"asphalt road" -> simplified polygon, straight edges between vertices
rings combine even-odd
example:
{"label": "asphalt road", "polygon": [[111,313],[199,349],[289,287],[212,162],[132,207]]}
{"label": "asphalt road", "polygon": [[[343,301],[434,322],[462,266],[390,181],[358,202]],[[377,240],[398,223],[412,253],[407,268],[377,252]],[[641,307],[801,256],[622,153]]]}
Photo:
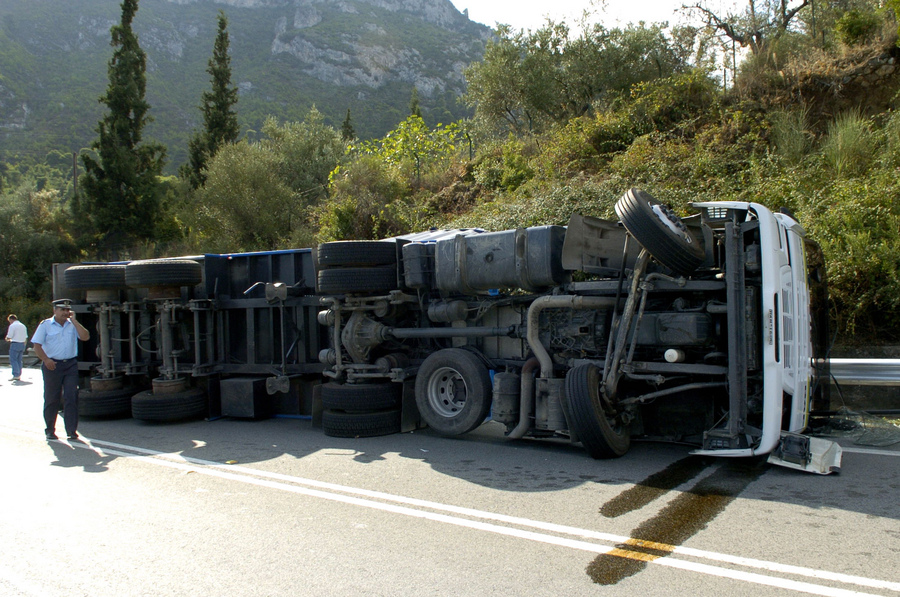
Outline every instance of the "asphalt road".
{"label": "asphalt road", "polygon": [[40,372],[27,368],[20,384],[8,383],[5,367],[0,388],[0,448],[3,460],[0,499],[0,596],[101,596],[461,595],[698,595],[900,595],[900,447],[866,448],[844,440],[843,468],[839,475],[819,476],[773,467],[758,461],[725,461],[690,457],[685,446],[637,443],[624,458],[595,462],[576,446],[538,441],[506,442],[499,425],[489,423],[462,439],[446,439],[425,431],[370,439],[331,439],[302,419],[200,421],[159,426],[132,420],[83,420],[79,429],[86,442],[45,441],[42,433]]}

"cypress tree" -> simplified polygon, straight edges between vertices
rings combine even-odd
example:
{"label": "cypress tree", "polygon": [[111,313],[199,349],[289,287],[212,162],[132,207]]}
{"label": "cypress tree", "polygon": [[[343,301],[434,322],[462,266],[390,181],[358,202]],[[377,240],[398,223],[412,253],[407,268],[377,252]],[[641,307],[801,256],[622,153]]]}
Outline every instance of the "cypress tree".
{"label": "cypress tree", "polygon": [[415,116],[422,118],[422,113],[420,107],[419,97],[417,88],[413,86],[413,88],[409,105],[410,115]]}
{"label": "cypress tree", "polygon": [[209,161],[224,144],[236,142],[239,134],[238,120],[234,107],[238,99],[238,92],[236,87],[232,85],[229,49],[230,41],[227,29],[227,18],[221,9],[218,14],[218,33],[214,44],[213,57],[209,60],[207,72],[210,74],[211,90],[202,94],[202,103],[200,107],[204,118],[204,130],[196,132],[189,142],[189,154],[188,163],[184,164],[180,170],[182,177],[187,179],[194,190],[204,184],[206,177],[203,171]]}
{"label": "cypress tree", "polygon": [[81,156],[85,172],[81,179],[81,193],[75,199],[73,209],[79,225],[89,234],[100,250],[116,251],[137,241],[153,239],[157,222],[160,218],[160,203],[158,179],[165,162],[166,148],[158,143],[142,143],[143,127],[152,120],[148,113],[150,106],[145,99],[146,77],[146,57],[132,29],[132,21],[138,9],[138,0],[123,0],[121,22],[111,28],[111,46],[115,49],[108,65],[109,84],[106,93],[98,99],[109,111],[98,124],[98,137],[91,145],[97,156],[85,154]]}
{"label": "cypress tree", "polygon": [[343,141],[349,142],[355,139],[356,137],[355,131],[352,122],[350,109],[348,108],[346,117],[342,124],[341,129],[341,136]]}

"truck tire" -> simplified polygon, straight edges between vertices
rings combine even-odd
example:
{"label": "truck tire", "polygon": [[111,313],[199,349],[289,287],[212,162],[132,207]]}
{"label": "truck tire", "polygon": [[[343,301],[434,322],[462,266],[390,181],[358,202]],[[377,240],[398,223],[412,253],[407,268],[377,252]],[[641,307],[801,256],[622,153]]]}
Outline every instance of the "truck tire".
{"label": "truck tire", "polygon": [[401,432],[401,413],[399,409],[366,413],[349,413],[340,411],[324,410],[322,416],[322,423],[323,431],[326,436],[343,438],[372,437],[394,434]]}
{"label": "truck tire", "polygon": [[691,274],[705,261],[705,250],[680,218],[671,209],[661,204],[646,192],[633,188],[626,192],[615,205],[615,211],[630,234],[658,261],[665,266],[682,275]]}
{"label": "truck tire", "polygon": [[72,289],[101,290],[126,288],[125,275],[125,265],[78,265],[66,269],[64,273],[64,279],[66,287]]}
{"label": "truck tire", "polygon": [[567,373],[565,381],[566,394],[571,418],[571,426],[589,455],[596,459],[616,458],[625,454],[630,446],[630,432],[628,428],[618,423],[614,414],[606,412],[600,400],[600,387],[601,375],[599,369],[594,365],[589,363],[577,366]]}
{"label": "truck tire", "polygon": [[397,275],[397,269],[395,265],[385,267],[357,268],[339,268],[322,270],[318,272],[317,292],[324,295],[345,294],[368,294],[383,293],[398,288]]}
{"label": "truck tire", "polygon": [[131,416],[131,400],[134,390],[129,388],[98,391],[94,390],[80,390],[78,397],[78,411],[80,416],[100,418],[126,418]]}
{"label": "truck tire", "polygon": [[158,422],[168,422],[192,419],[197,419],[205,417],[207,412],[207,400],[204,390],[197,388],[193,388],[182,392],[154,395],[150,389],[134,395],[131,401],[132,417],[139,420]]}
{"label": "truck tire", "polygon": [[422,419],[439,434],[447,436],[461,435],[478,427],[486,418],[490,410],[492,393],[489,371],[478,356],[467,350],[454,348],[440,350],[427,357],[418,371],[415,386],[416,403]]}
{"label": "truck tire", "polygon": [[397,246],[394,242],[374,241],[337,241],[320,244],[317,250],[317,262],[320,270],[338,267],[360,267],[386,265],[391,265],[397,263]]}
{"label": "truck tire", "polygon": [[397,383],[387,382],[389,383],[365,384],[349,384],[327,383],[321,387],[321,397],[324,408],[328,410],[366,412],[386,410],[399,408],[401,395],[402,385]]}
{"label": "truck tire", "polygon": [[194,286],[202,282],[202,267],[198,262],[186,259],[176,260],[159,259],[134,261],[125,266],[125,277],[127,285],[134,288],[169,287]]}

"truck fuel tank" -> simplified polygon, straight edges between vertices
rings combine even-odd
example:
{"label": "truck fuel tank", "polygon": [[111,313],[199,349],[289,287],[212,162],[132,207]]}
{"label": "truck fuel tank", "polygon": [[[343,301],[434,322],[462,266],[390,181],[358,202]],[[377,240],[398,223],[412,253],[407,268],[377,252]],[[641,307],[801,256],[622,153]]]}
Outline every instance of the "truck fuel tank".
{"label": "truck fuel tank", "polygon": [[566,229],[560,226],[542,226],[469,236],[462,236],[438,241],[435,250],[435,285],[439,290],[451,293],[475,294],[485,292],[492,289],[519,288],[532,292],[563,283],[567,277],[562,265],[561,258]]}

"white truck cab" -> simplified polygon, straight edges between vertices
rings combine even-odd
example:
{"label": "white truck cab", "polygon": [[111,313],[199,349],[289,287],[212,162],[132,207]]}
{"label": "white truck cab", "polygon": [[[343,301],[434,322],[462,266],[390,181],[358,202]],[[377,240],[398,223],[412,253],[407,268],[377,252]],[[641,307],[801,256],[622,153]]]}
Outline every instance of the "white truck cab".
{"label": "white truck cab", "polygon": [[731,450],[698,450],[694,453],[721,456],[747,456],[770,453],[780,444],[782,432],[800,433],[807,427],[814,379],[812,364],[813,353],[805,230],[787,214],[775,213],[758,203],[716,202],[694,204],[695,208],[716,210],[727,209],[741,215],[744,222],[757,222],[759,229],[760,298],[762,317],[761,350],[762,354],[763,402],[762,432],[758,442],[741,449]]}

